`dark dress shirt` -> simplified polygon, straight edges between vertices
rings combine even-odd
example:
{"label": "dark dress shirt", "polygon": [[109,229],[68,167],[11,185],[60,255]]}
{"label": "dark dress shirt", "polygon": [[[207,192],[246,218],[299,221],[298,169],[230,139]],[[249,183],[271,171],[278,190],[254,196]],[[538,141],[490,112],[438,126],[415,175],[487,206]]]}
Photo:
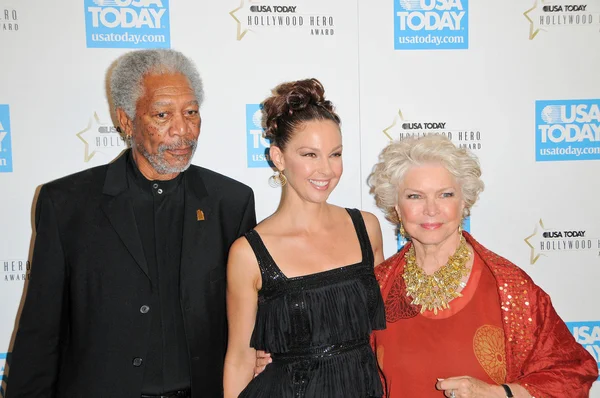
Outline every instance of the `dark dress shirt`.
{"label": "dark dress shirt", "polygon": [[130,189],[130,196],[134,211],[137,227],[148,266],[153,295],[154,309],[149,306],[142,307],[139,311],[148,311],[152,317],[151,327],[149,331],[150,342],[144,364],[143,394],[156,395],[190,387],[190,364],[180,300],[180,269],[183,227],[185,188],[182,172],[172,180],[162,181],[151,181],[145,178],[137,167],[130,152],[127,173]]}

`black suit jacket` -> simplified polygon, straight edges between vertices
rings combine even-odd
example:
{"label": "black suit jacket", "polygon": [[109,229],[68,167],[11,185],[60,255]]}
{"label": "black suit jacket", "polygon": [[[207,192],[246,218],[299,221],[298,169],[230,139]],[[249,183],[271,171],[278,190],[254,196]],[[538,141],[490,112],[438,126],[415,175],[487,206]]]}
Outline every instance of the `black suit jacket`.
{"label": "black suit jacket", "polygon": [[[40,192],[36,210],[36,238],[29,286],[16,337],[7,383],[7,398],[32,397],[140,398],[152,310],[159,307],[152,294],[147,264],[137,229],[132,206],[127,198],[126,156],[121,156],[112,164],[89,169],[44,185]],[[200,167],[192,166],[184,173],[185,193],[184,228],[182,245],[180,298],[189,350],[192,393],[193,398],[222,396],[223,365],[227,339],[225,296],[226,261],[229,248],[233,241],[256,225],[253,193],[250,188],[234,180]],[[198,209],[204,214],[204,221],[199,219]]]}

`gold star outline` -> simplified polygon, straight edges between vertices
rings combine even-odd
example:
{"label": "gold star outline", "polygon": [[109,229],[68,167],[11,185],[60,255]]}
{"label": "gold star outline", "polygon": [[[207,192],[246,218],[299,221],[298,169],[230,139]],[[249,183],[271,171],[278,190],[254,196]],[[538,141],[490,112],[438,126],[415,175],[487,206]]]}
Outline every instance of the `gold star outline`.
{"label": "gold star outline", "polygon": [[396,115],[395,115],[393,123],[389,126],[383,130],[383,132],[390,141],[393,141],[394,139],[389,133],[391,129],[393,129],[399,121],[403,121],[404,119],[401,110],[399,109]]}
{"label": "gold star outline", "polygon": [[[528,14],[535,10],[537,7],[538,9],[538,2],[541,0],[536,0],[534,6],[526,11],[525,11],[523,15],[525,16],[530,23],[530,27],[529,40],[533,40],[540,30],[539,28],[534,28],[535,23],[534,22],[529,16]],[[540,1],[543,3],[543,0]]]}
{"label": "gold star outline", "polygon": [[536,255],[535,252],[535,247],[531,244],[529,240],[533,237],[537,235],[538,231],[538,226],[542,228],[543,230],[546,229],[544,226],[542,219],[540,219],[538,224],[536,224],[534,231],[531,235],[525,238],[524,240],[526,243],[531,249],[530,258],[530,262],[532,265],[544,254],[540,253]]}
{"label": "gold star outline", "polygon": [[233,10],[229,13],[233,19],[237,22],[237,41],[243,40],[242,39],[248,31],[249,30],[244,28],[242,32],[242,24],[240,20],[235,16],[235,13],[242,9],[243,9],[244,4],[244,0],[241,0],[240,5],[239,7]]}
{"label": "gold star outline", "polygon": [[[85,144],[84,162],[89,162],[97,152],[96,150],[93,150],[91,154],[89,152],[89,144],[83,136],[83,134],[84,134],[90,130],[92,126],[92,117],[90,117],[87,127],[83,130],[76,134],[76,136]],[[95,119],[97,125],[103,124],[100,121],[98,116],[96,112],[94,112],[93,119]]]}

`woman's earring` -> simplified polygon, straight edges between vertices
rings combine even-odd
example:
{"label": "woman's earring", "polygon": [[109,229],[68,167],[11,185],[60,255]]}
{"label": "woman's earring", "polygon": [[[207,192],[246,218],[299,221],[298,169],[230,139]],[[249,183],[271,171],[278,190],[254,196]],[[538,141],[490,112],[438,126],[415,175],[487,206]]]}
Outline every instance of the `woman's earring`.
{"label": "woman's earring", "polygon": [[406,238],[407,235],[402,222],[403,221],[399,220],[400,225],[399,226],[399,231],[401,235],[402,236]]}
{"label": "woman's earring", "polygon": [[287,179],[283,173],[283,171],[276,170],[273,175],[269,178],[268,182],[270,186],[274,188],[281,187],[285,186],[287,182]]}

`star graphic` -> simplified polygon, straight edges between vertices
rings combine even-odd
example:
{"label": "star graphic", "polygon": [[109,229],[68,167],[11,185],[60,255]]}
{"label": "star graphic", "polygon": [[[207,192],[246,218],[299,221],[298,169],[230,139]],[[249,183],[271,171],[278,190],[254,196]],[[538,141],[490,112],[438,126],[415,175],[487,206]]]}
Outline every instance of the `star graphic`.
{"label": "star graphic", "polygon": [[534,231],[531,235],[525,238],[524,240],[526,243],[531,249],[530,259],[530,263],[533,265],[538,260],[540,256],[545,255],[541,253],[540,253],[536,255],[535,252],[535,247],[530,243],[530,239],[537,235],[538,231],[538,226],[545,230],[546,228],[544,227],[542,219],[540,219],[538,224],[536,224]]}
{"label": "star graphic", "polygon": [[87,127],[75,135],[85,144],[84,162],[89,162],[94,156],[98,152],[96,147],[90,152],[90,143],[83,137],[87,132],[92,131],[93,120],[95,120],[94,126],[100,126],[105,124],[100,121],[96,111],[93,115],[89,120]]}
{"label": "star graphic", "polygon": [[[533,14],[534,12],[539,11],[538,4],[539,2],[543,3],[543,0],[536,0],[534,6],[530,9],[524,12],[524,15],[530,23],[530,28],[529,39],[532,40],[534,39],[541,29],[539,27],[529,15],[531,13]],[[535,18],[538,17],[532,15],[534,19]]]}
{"label": "star graphic", "polygon": [[395,139],[388,133],[394,128],[398,122],[399,121],[404,121],[403,116],[400,109],[397,114],[398,115],[395,115],[393,123],[389,126],[383,130],[383,132],[390,141],[393,141]]}
{"label": "star graphic", "polygon": [[240,5],[239,7],[233,10],[229,13],[233,19],[237,22],[237,39],[238,41],[242,40],[242,39],[248,31],[248,29],[246,28],[242,29],[242,22],[236,17],[235,13],[241,10],[243,10],[244,6],[244,1],[246,0],[241,0]]}

